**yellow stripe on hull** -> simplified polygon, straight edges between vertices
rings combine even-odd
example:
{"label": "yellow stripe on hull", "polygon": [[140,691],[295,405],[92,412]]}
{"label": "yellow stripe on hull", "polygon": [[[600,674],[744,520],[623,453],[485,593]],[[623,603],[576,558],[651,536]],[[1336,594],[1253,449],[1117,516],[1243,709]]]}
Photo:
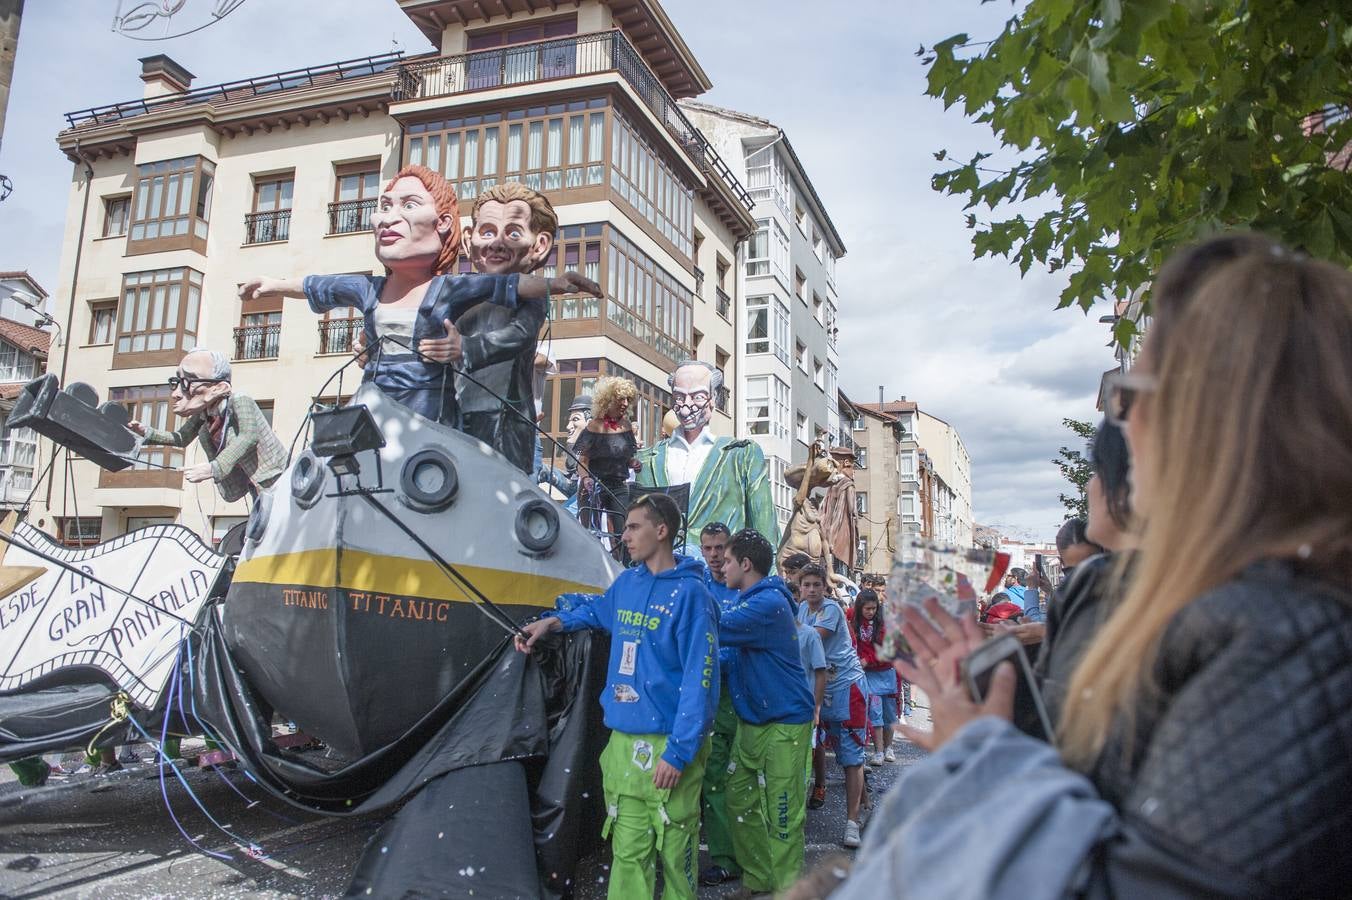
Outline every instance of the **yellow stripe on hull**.
{"label": "yellow stripe on hull", "polygon": [[[476,602],[472,596],[431,561],[394,557],[346,549],[341,553],[341,571],[338,552],[333,547],[249,559],[240,563],[233,576],[233,582],[285,586],[306,586],[318,589],[341,588],[357,591],[459,602]],[[600,593],[605,586],[586,585],[541,575],[461,564],[455,564],[456,570],[495,603],[552,607],[555,598],[565,592]]]}

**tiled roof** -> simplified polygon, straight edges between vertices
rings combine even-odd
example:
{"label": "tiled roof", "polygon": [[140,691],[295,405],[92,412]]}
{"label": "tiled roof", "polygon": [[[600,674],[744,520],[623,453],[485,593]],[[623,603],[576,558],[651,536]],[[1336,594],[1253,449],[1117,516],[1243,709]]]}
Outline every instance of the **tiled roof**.
{"label": "tiled roof", "polygon": [[0,318],[0,337],[14,344],[24,351],[35,351],[44,356],[48,353],[52,336],[46,331],[5,318]]}

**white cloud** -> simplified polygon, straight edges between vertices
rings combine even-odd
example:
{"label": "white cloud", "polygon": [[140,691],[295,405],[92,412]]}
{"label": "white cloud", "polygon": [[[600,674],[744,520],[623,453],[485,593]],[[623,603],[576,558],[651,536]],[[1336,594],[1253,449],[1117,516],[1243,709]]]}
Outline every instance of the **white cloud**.
{"label": "white cloud", "polygon": [[[875,400],[880,382],[891,399],[903,394],[959,427],[973,458],[977,519],[1048,537],[1060,521],[1059,476],[1049,461],[1073,436],[1059,425],[1062,417],[1092,418],[1098,375],[1113,363],[1096,315],[1053,309],[1063,282],[1040,272],[1020,281],[1017,270],[1001,261],[973,262],[961,203],[929,189],[940,147],[959,160],[994,144],[987,131],[924,95],[924,71],[914,51],[962,30],[979,40],[996,33],[1010,13],[1004,4],[913,4],[876,0],[853,4],[847,16],[807,0],[664,0],[668,11],[716,86],[705,100],[767,117],[786,129],[850,252],[838,267],[842,305],[842,386],[858,400]],[[396,35],[412,53],[428,49],[426,41],[390,1],[285,0],[287,16],[279,27],[275,3],[253,0],[219,24],[188,38],[151,44],[133,42],[107,30],[112,2],[92,5],[85,0],[45,0],[26,9],[0,162],[0,170],[15,181],[15,194],[0,207],[0,269],[27,268],[51,291],[57,290],[58,255],[72,169],[53,144],[65,111],[140,97],[138,57],[163,51],[193,70],[200,85],[385,52]]]}

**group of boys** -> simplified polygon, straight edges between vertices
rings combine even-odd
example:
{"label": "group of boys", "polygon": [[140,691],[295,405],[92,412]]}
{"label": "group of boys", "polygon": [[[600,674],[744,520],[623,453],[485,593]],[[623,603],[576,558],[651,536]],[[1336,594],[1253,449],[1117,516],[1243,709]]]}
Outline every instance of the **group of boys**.
{"label": "group of boys", "polygon": [[[665,494],[647,494],[630,505],[621,537],[634,563],[605,592],[526,624],[516,646],[527,653],[548,632],[597,629],[611,634],[607,684],[600,699],[611,735],[600,759],[607,816],[603,832],[612,841],[609,898],[652,897],[660,857],[665,897],[694,898],[697,886],[741,878],[740,896],[768,895],[793,885],[803,868],[808,775],[817,724],[833,739],[846,774],[849,816],[844,845],[859,846],[858,807],[863,791],[863,676],[840,605],[826,598],[827,574],[820,566],[786,560],[785,579],[774,575],[774,548],[762,534],[749,528],[733,534],[719,522],[706,526],[699,537],[703,561],[673,552],[682,517],[676,504]],[[697,869],[701,812],[713,864],[702,872]],[[825,793],[819,777],[816,798]]]}

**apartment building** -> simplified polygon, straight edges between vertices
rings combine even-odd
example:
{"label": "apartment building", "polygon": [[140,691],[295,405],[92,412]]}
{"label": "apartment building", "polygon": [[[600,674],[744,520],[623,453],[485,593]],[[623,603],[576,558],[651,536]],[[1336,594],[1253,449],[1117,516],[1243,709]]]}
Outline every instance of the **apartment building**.
{"label": "apartment building", "polygon": [[[302,301],[239,301],[235,286],[245,276],[376,270],[370,220],[380,188],[403,164],[421,163],[443,173],[458,191],[464,213],[475,195],[501,181],[520,181],[549,195],[561,219],[554,253],[542,274],[575,268],[605,287],[604,298],[555,297],[541,341],[559,365],[545,392],[545,429],[561,438],[567,406],[604,374],[624,375],[640,388],[635,417],[641,438],[653,442],[669,398],[666,377],[678,359],[692,355],[724,369],[728,389],[717,400],[714,432],[733,435],[740,430],[735,312],[739,305],[738,248],[757,228],[747,190],[676,102],[709,90],[709,79],[656,0],[581,0],[568,4],[511,4],[500,0],[399,0],[391,15],[408,14],[436,50],[419,55],[386,54],[197,88],[187,68],[162,55],[142,59],[142,97],[70,113],[57,142],[74,166],[59,280],[75,292],[54,299],[69,340],[60,364],[66,381],[84,380],[149,424],[172,426],[167,379],[185,348],[204,345],[232,353],[235,389],[256,399],[286,443],[291,443],[313,401],[346,398],[358,383],[355,370],[331,377],[347,360],[356,322],[344,311],[315,316]],[[148,523],[178,521],[214,539],[247,514],[243,503],[223,503],[210,485],[184,485],[177,469],[197,461],[198,452],[155,448],[135,468],[112,474],[78,462],[69,486],[60,476],[44,497],[56,533],[101,540]],[[62,495],[80,497],[79,513],[61,505]]]}
{"label": "apartment building", "polygon": [[944,420],[923,410],[916,410],[915,431],[919,452],[925,456],[924,467],[929,475],[925,514],[921,517],[927,527],[925,533],[935,540],[967,547],[973,544],[971,459],[958,430]]}
{"label": "apartment building", "polygon": [[[38,453],[38,436],[28,428],[8,428],[7,419],[24,384],[45,372],[54,336],[39,326],[44,324],[45,314],[42,310],[48,298],[47,292],[25,271],[0,272],[0,509],[18,509],[25,502],[33,486]],[[36,309],[30,308],[29,303],[36,303]]]}
{"label": "apartment building", "polygon": [[739,307],[737,320],[745,325],[737,351],[747,433],[761,445],[769,463],[775,499],[783,523],[787,521],[793,495],[782,478],[785,467],[806,460],[810,443],[817,440],[832,446],[841,430],[839,395],[837,262],[847,250],[785,131],[763,118],[698,102],[684,101],[681,106],[748,187],[754,202],[755,232],[744,249],[738,274],[743,283],[744,307]]}
{"label": "apartment building", "polygon": [[854,403],[855,416],[850,424],[855,458],[855,480],[858,535],[854,566],[857,571],[885,573],[890,571],[899,540],[906,532],[898,503],[904,489],[900,480],[899,460],[904,433],[897,414],[880,411],[877,404]]}

